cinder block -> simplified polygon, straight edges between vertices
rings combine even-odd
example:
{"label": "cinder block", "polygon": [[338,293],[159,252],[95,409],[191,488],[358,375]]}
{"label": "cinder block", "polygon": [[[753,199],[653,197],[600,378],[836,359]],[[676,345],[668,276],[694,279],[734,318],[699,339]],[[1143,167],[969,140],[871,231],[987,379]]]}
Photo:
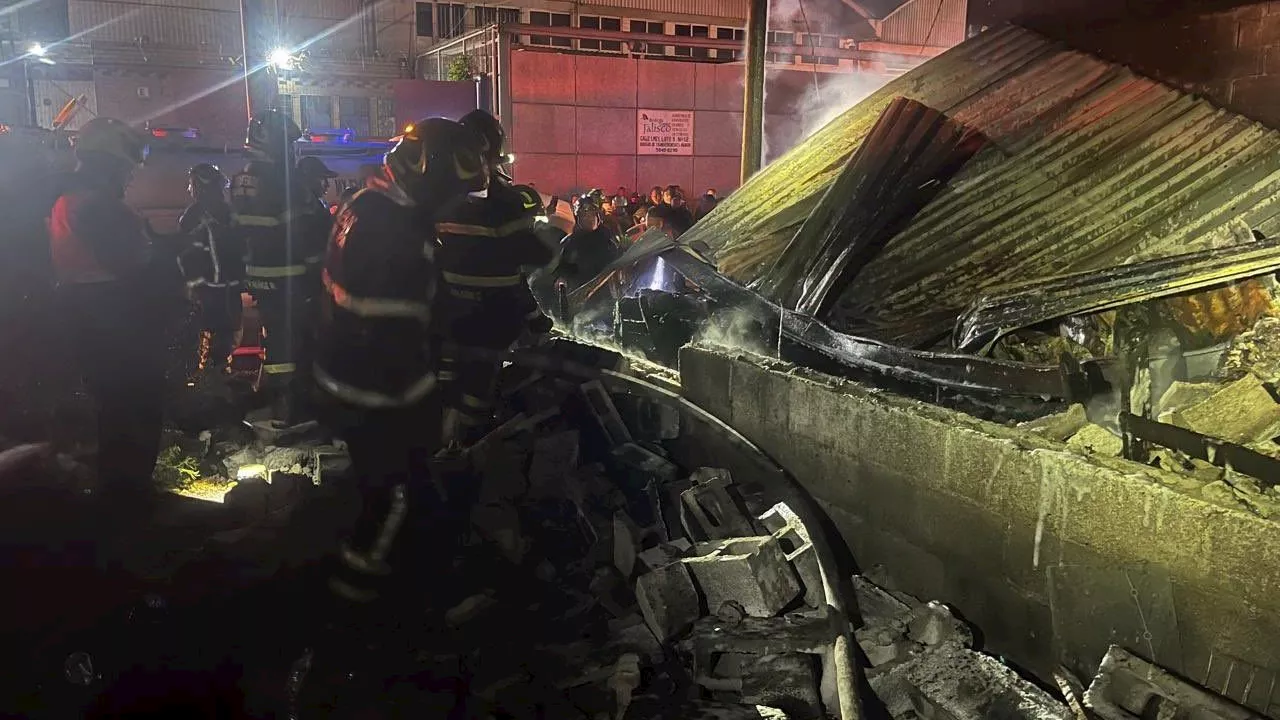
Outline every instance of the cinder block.
{"label": "cinder block", "polygon": [[682,634],[701,616],[699,595],[685,563],[675,562],[642,575],[637,581],[635,591],[637,602],[647,625],[657,637],[664,641]]}
{"label": "cinder block", "polygon": [[716,468],[699,468],[691,477],[693,486],[681,494],[681,499],[690,514],[697,522],[702,532],[700,536],[710,539],[750,536],[755,533],[750,521],[729,492],[732,480],[727,470]]}
{"label": "cinder block", "polygon": [[824,717],[823,709],[816,680],[816,656],[798,653],[789,653],[778,655],[752,656],[742,664],[742,701],[749,704],[764,705],[781,709],[791,718],[799,719]]}
{"label": "cinder block", "polygon": [[673,482],[677,477],[679,468],[668,460],[637,444],[628,442],[617,447],[613,452],[613,458],[624,466],[645,476],[662,483]]}
{"label": "cinder block", "polygon": [[823,608],[826,604],[826,592],[816,550],[813,545],[805,525],[785,503],[779,503],[759,517],[760,521],[777,539],[785,554],[802,583],[805,604],[812,608]]}
{"label": "cinder block", "polygon": [[700,555],[682,561],[693,574],[706,599],[709,611],[714,612],[726,601],[737,601],[751,617],[773,617],[796,598],[800,591],[799,582],[775,537],[769,535],[744,538],[734,538],[711,543],[702,543],[696,547]]}
{"label": "cinder block", "polygon": [[600,382],[595,380],[582,384],[581,389],[588,406],[607,439],[615,447],[632,441],[632,436],[608,393]]}

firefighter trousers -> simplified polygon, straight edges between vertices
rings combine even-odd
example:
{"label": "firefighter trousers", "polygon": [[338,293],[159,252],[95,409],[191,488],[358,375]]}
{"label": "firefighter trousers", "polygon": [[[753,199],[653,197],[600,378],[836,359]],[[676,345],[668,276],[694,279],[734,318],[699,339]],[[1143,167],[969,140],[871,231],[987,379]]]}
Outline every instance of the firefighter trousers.
{"label": "firefighter trousers", "polygon": [[68,346],[77,362],[88,392],[96,404],[98,439],[97,468],[100,494],[113,498],[131,498],[149,495],[152,486],[151,478],[159,452],[163,407],[165,336],[155,303],[138,287],[115,282],[62,286],[57,293],[62,326],[68,331]]}
{"label": "firefighter trousers", "polygon": [[[265,355],[262,371],[262,387],[286,400],[293,412],[300,411],[305,405],[310,369],[308,354],[313,323],[314,301],[315,293],[311,291],[311,284],[301,277],[296,281],[287,279],[275,280],[268,283],[257,283],[252,292],[257,304],[263,328],[263,344]],[[277,418],[288,421],[296,418]]]}
{"label": "firefighter trousers", "polygon": [[242,312],[241,290],[238,285],[218,287],[203,285],[196,287],[193,292],[199,311],[199,320],[202,336],[198,366],[202,372],[223,372],[228,366],[230,357],[240,339]]}
{"label": "firefighter trousers", "polygon": [[[430,462],[439,445],[440,399],[435,395],[411,408],[362,412],[360,421],[339,431],[349,450],[360,500],[360,509],[352,529],[339,548],[335,571],[330,574],[329,588],[340,602],[364,604],[383,599],[392,585],[399,589],[421,577],[437,582],[440,577],[422,566],[442,560],[449,551],[440,545],[457,534],[431,480]],[[392,571],[410,564],[414,571],[392,577]]]}
{"label": "firefighter trousers", "polygon": [[474,442],[491,421],[498,377],[502,364],[501,357],[522,334],[533,315],[542,316],[527,289],[485,293],[447,287],[441,291],[447,294],[441,303],[443,316],[446,320],[447,334],[440,351],[440,385],[448,415],[445,430],[446,441]]}

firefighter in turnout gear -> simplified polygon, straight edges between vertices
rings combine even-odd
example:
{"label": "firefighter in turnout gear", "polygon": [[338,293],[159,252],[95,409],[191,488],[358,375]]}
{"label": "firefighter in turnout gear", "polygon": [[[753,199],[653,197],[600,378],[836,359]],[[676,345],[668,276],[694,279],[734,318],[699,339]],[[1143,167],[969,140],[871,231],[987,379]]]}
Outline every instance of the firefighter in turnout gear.
{"label": "firefighter in turnout gear", "polygon": [[470,131],[450,119],[431,118],[412,125],[384,159],[389,181],[360,191],[339,213],[325,259],[320,320],[314,376],[320,391],[320,417],[348,443],[355,474],[359,477],[362,508],[353,533],[342,545],[337,570],[328,580],[330,589],[342,600],[359,604],[372,601],[385,589],[386,577],[395,564],[396,535],[426,526],[433,533],[449,533],[450,523],[428,478],[428,462],[439,448],[441,407],[438,387],[434,303],[437,281],[435,223],[440,206],[485,186],[488,177],[478,141]]}
{"label": "firefighter in turnout gear", "polygon": [[158,500],[151,479],[160,446],[165,345],[162,312],[178,298],[165,296],[168,288],[146,222],[123,202],[124,194],[137,167],[145,160],[145,137],[122,121],[100,117],[89,122],[79,131],[74,148],[78,165],[54,203],[47,221],[60,327],[65,330],[89,392],[97,404],[99,496],[111,507],[103,514],[121,522]]}
{"label": "firefighter in turnout gear", "polygon": [[191,239],[191,246],[179,256],[179,263],[193,298],[198,305],[201,330],[196,382],[209,378],[222,379],[229,370],[230,357],[240,338],[242,311],[241,295],[245,269],[245,247],[237,229],[232,227],[231,209],[225,197],[230,181],[216,165],[201,163],[190,168],[188,189],[193,201],[179,219],[179,229]]}
{"label": "firefighter in turnout gear", "polygon": [[331,214],[329,205],[325,200],[332,179],[338,177],[337,173],[330,169],[320,158],[313,156],[306,156],[299,159],[296,168],[296,174],[303,186],[316,200],[326,212]]}
{"label": "firefighter in turnout gear", "polygon": [[233,223],[243,234],[247,247],[246,285],[255,298],[263,322],[265,358],[262,369],[261,385],[275,396],[274,419],[290,426],[301,421],[310,364],[306,358],[313,326],[314,301],[320,291],[319,269],[333,218],[307,190],[295,173],[292,144],[302,136],[299,127],[279,110],[272,109],[254,116],[248,128],[247,146],[255,158],[233,178],[231,188]]}
{"label": "firefighter in turnout gear", "polygon": [[446,406],[444,442],[464,444],[476,440],[490,420],[501,354],[508,350],[520,336],[530,331],[543,334],[550,330],[550,322],[541,311],[527,283],[526,272],[551,263],[558,240],[542,236],[551,226],[546,225],[540,196],[528,186],[513,185],[500,167],[508,159],[503,150],[505,135],[498,121],[485,111],[476,110],[460,121],[480,137],[486,160],[493,172],[487,192],[459,196],[443,208],[435,227],[440,245],[437,255],[443,285],[438,302],[443,337],[441,375]]}

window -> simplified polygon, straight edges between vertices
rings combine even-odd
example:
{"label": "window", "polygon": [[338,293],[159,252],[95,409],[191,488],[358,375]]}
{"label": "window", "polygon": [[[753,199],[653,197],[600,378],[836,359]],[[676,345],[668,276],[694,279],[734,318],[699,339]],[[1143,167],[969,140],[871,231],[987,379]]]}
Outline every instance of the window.
{"label": "window", "polygon": [[301,124],[304,129],[332,129],[334,126],[332,114],[332,104],[330,96],[301,95],[300,99],[301,113]]}
{"label": "window", "polygon": [[[642,20],[631,20],[628,28],[630,33],[651,34],[665,34],[664,22],[649,22]],[[631,49],[633,53],[640,53],[660,56],[665,55],[666,45],[655,43],[649,43],[642,40],[632,44]]]}
{"label": "window", "polygon": [[[836,36],[812,34],[806,34],[805,38],[804,45],[810,47],[816,47],[839,48],[839,38]],[[802,56],[799,60],[803,63],[823,65],[839,65],[839,59],[832,57],[808,56]]]}
{"label": "window", "polygon": [[375,115],[371,129],[374,137],[391,137],[398,134],[398,129],[395,122],[395,104],[393,98],[385,97],[378,97],[373,99]]}
{"label": "window", "polygon": [[432,2],[416,2],[415,29],[416,37],[432,37],[434,34]]}
{"label": "window", "polygon": [[291,120],[296,120],[296,114],[293,105],[293,95],[283,94],[277,94],[276,106]]}
{"label": "window", "polygon": [[441,38],[452,38],[463,34],[465,27],[465,4],[438,3],[436,7],[437,13],[437,36]]}
{"label": "window", "polygon": [[[717,27],[715,38],[723,40],[734,40],[745,44],[745,30],[736,28]],[[735,60],[740,56],[740,51],[730,50],[717,50],[715,53],[716,58],[731,61]]]}
{"label": "window", "polygon": [[339,119],[342,127],[352,129],[356,137],[371,137],[371,129],[370,106],[368,97],[339,97]]}
{"label": "window", "polygon": [[[679,37],[709,38],[709,26],[701,25],[675,24],[675,35]],[[707,59],[711,56],[708,48],[697,48],[686,46],[676,46],[673,53],[678,56]]]}
{"label": "window", "polygon": [[[552,13],[540,11],[530,11],[530,24],[551,27],[571,27],[571,15],[562,13]],[[570,48],[572,47],[572,39],[565,37],[535,36],[530,37],[531,44]]]}
{"label": "window", "polygon": [[[772,31],[768,33],[767,46],[774,45],[778,45],[795,46],[795,34],[792,32],[784,32]],[[787,64],[794,64],[795,60],[795,56],[790,54],[766,53],[766,61],[769,62]]]}
{"label": "window", "polygon": [[[580,16],[579,23],[580,28],[614,31],[622,31],[622,19],[616,18],[589,16]],[[579,46],[580,50],[595,50],[611,52],[620,52],[623,44],[619,41],[585,40],[579,40]]]}
{"label": "window", "polygon": [[475,6],[473,10],[474,25],[478,28],[494,24],[518,24],[520,20],[520,8],[503,8]]}

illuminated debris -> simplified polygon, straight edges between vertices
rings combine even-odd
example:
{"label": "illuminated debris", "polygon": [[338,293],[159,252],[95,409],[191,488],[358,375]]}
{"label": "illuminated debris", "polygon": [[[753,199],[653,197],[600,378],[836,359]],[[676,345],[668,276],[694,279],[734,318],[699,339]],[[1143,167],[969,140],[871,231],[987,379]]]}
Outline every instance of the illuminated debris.
{"label": "illuminated debris", "polygon": [[1087,424],[1067,441],[1068,447],[1083,452],[1115,457],[1120,456],[1123,450],[1123,440],[1107,428],[1094,424]]}
{"label": "illuminated debris", "polygon": [[699,531],[698,536],[714,540],[752,535],[755,531],[750,522],[731,495],[728,489],[733,482],[727,470],[714,468],[699,468],[691,477],[692,487],[681,494],[682,501],[690,516],[696,521]]}
{"label": "illuminated debris", "polygon": [[1085,706],[1101,720],[1134,720],[1138,718],[1196,718],[1200,720],[1255,720],[1259,715],[1177,677],[1117,646],[1111,646],[1085,696]]}
{"label": "illuminated debris", "polygon": [[667,641],[683,633],[701,616],[699,595],[685,563],[675,562],[642,575],[637,581],[635,591],[638,604],[648,626],[660,640]]}
{"label": "illuminated debris", "polygon": [[826,592],[816,550],[803,523],[785,503],[779,503],[760,517],[760,521],[775,537],[802,583],[805,604],[812,608],[819,608],[825,605]]}
{"label": "illuminated debris", "polygon": [[757,537],[735,538],[696,545],[698,556],[682,560],[693,574],[706,600],[708,608],[718,608],[726,601],[737,601],[750,616],[771,618],[795,599],[800,592],[799,582],[777,539],[771,535]]}
{"label": "illuminated debris", "polygon": [[1081,430],[1088,421],[1085,407],[1080,404],[1073,404],[1067,410],[1020,424],[1019,428],[1056,441],[1062,442],[1067,440]]}
{"label": "illuminated debris", "polygon": [[[626,443],[614,449],[613,457],[624,467],[643,477],[652,479],[659,482],[670,482],[675,480],[679,471],[678,467],[665,458],[644,447],[634,443]],[[646,483],[641,483],[642,488]]]}
{"label": "illuminated debris", "polygon": [[818,690],[816,672],[818,665],[818,656],[800,653],[774,655],[748,656],[741,669],[741,702],[777,707],[793,718],[823,718],[822,705]]}
{"label": "illuminated debris", "polygon": [[1210,397],[1222,387],[1221,383],[1209,382],[1192,382],[1174,381],[1159,399],[1157,406],[1152,410],[1161,422],[1170,423],[1173,412],[1197,405]]}
{"label": "illuminated debris", "polygon": [[1215,376],[1230,380],[1236,380],[1249,373],[1256,375],[1266,382],[1274,385],[1280,382],[1280,317],[1263,317],[1248,331],[1240,334],[1230,342],[1219,361]]}
{"label": "illuminated debris", "polygon": [[653,570],[678,561],[692,552],[693,546],[686,538],[678,538],[669,542],[660,543],[654,547],[645,550],[636,555],[646,569]]}
{"label": "illuminated debris", "polygon": [[1204,434],[1225,439],[1235,443],[1246,444],[1274,437],[1280,433],[1280,407],[1257,376],[1251,374],[1222,387],[1201,402],[1170,412],[1168,423]]}

